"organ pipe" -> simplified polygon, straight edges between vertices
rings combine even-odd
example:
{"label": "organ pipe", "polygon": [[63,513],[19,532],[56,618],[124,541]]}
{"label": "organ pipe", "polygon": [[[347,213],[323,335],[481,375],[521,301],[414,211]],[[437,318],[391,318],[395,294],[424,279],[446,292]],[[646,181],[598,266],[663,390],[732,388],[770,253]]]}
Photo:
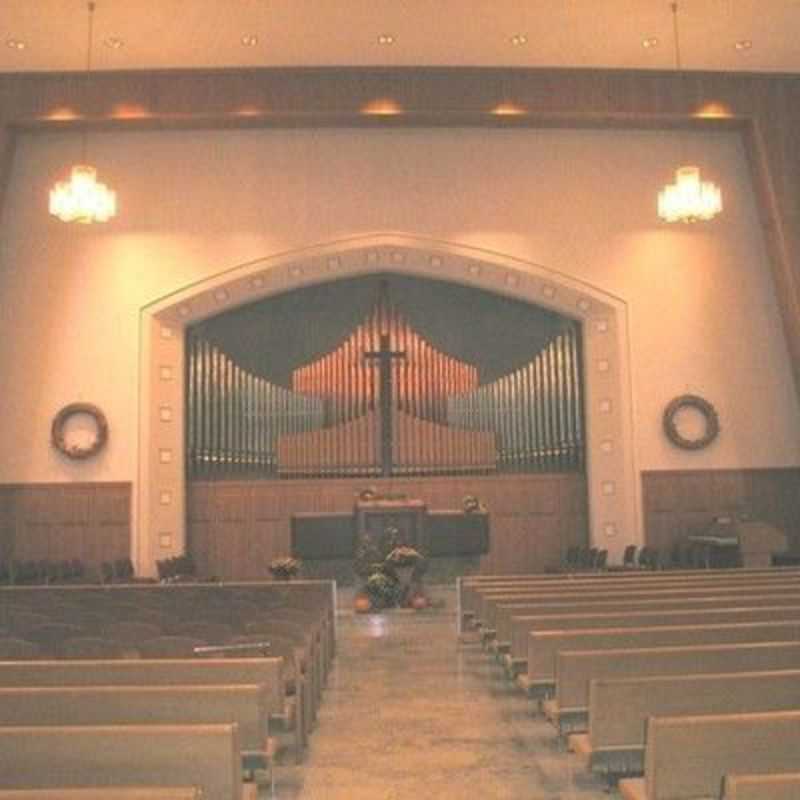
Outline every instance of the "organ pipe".
{"label": "organ pipe", "polygon": [[584,463],[582,390],[580,380],[580,341],[577,326],[571,325],[556,336],[525,366],[491,383],[452,398],[448,406],[448,418],[451,423],[471,430],[493,430],[497,437],[500,464],[508,470],[580,470]]}
{"label": "organ pipe", "polygon": [[[191,475],[222,476],[233,474],[331,476],[380,475],[380,416],[377,359],[364,358],[366,353],[381,351],[381,332],[387,333],[389,350],[399,355],[391,361],[390,395],[392,474],[432,474],[457,469],[461,471],[508,470],[581,470],[584,460],[580,338],[578,326],[570,323],[524,365],[495,381],[479,386],[477,368],[441,352],[413,330],[398,309],[383,301],[334,350],[295,370],[289,389],[245,370],[197,331],[187,334],[186,407],[187,463]],[[281,467],[279,449],[294,448],[289,471]],[[497,457],[487,456],[489,442]]]}

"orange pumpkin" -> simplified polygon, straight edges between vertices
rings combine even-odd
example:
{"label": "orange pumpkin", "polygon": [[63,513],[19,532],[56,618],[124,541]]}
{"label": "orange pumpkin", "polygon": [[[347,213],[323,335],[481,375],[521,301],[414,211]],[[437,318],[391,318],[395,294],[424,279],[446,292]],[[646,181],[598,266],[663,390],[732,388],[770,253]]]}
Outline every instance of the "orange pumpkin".
{"label": "orange pumpkin", "polygon": [[365,594],[359,594],[355,596],[354,604],[354,608],[357,613],[366,613],[370,611],[372,607],[371,599]]}
{"label": "orange pumpkin", "polygon": [[422,610],[428,607],[428,599],[422,594],[415,594],[411,600],[411,607],[417,610]]}

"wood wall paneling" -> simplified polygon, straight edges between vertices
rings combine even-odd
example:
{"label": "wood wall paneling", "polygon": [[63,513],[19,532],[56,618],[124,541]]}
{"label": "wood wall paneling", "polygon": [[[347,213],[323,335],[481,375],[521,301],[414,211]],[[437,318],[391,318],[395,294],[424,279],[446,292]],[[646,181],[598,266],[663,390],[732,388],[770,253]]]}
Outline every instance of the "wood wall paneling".
{"label": "wood wall paneling", "polygon": [[715,516],[745,514],[757,520],[768,522],[787,534],[790,548],[800,551],[800,468],[778,468],[774,469],[734,470],[656,471],[642,473],[642,490],[646,544],[668,552],[674,544],[688,535],[702,532],[712,521]]}
{"label": "wood wall paneling", "polygon": [[[431,509],[460,509],[465,494],[474,494],[488,506],[491,517],[491,551],[480,562],[481,572],[510,573],[524,571],[536,572],[559,565],[569,543],[585,544],[588,537],[585,478],[579,475],[515,475],[492,477],[368,480],[347,479],[310,482],[300,481],[194,482],[189,489],[188,520],[189,546],[202,573],[224,579],[265,577],[270,559],[289,553],[291,515],[296,512],[348,512],[352,510],[358,493],[368,485],[386,493],[401,493],[413,499],[420,499]],[[192,507],[195,501],[202,507],[197,510]]]}
{"label": "wood wall paneling", "polygon": [[103,484],[49,484],[7,485],[0,487],[0,559],[6,561],[47,560],[58,561],[79,558],[87,565],[97,567],[102,562],[128,557],[130,553],[130,520],[131,486],[127,483]]}

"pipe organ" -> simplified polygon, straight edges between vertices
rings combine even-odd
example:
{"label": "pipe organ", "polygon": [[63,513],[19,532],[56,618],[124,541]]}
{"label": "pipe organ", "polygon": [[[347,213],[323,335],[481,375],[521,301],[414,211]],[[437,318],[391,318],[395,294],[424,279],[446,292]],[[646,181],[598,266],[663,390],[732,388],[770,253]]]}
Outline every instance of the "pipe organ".
{"label": "pipe organ", "polygon": [[410,325],[403,313],[389,298],[384,286],[370,312],[331,351],[293,369],[287,388],[243,368],[203,335],[202,326],[187,333],[187,457],[190,477],[339,477],[580,470],[584,460],[579,326],[569,321],[525,365],[491,382],[480,385],[478,368],[437,348]]}
{"label": "pipe organ", "polygon": [[582,469],[584,460],[583,411],[579,343],[579,333],[576,323],[572,323],[557,335],[525,366],[471,392],[451,397],[448,404],[448,421],[464,429],[481,431],[492,430],[496,432],[499,457],[498,469],[505,471],[568,471]]}
{"label": "pipe organ", "polygon": [[321,427],[323,420],[323,405],[320,399],[287,390],[242,369],[216,347],[191,332],[187,339],[187,407],[186,422],[188,470],[190,475],[203,476],[248,474],[268,475],[276,470],[275,454],[280,437]]}

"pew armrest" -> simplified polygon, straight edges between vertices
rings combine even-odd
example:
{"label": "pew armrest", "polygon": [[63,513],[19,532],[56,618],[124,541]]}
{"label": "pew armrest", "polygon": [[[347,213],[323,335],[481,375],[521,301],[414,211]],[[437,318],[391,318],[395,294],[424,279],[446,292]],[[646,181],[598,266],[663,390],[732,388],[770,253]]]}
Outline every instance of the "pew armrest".
{"label": "pew armrest", "polygon": [[590,766],[593,752],[590,738],[587,733],[580,733],[578,734],[572,734],[568,736],[568,750],[576,754],[584,766],[588,769]]}
{"label": "pew armrest", "polygon": [[619,781],[618,788],[623,800],[649,800],[646,788],[646,784],[644,778],[627,778]]}

